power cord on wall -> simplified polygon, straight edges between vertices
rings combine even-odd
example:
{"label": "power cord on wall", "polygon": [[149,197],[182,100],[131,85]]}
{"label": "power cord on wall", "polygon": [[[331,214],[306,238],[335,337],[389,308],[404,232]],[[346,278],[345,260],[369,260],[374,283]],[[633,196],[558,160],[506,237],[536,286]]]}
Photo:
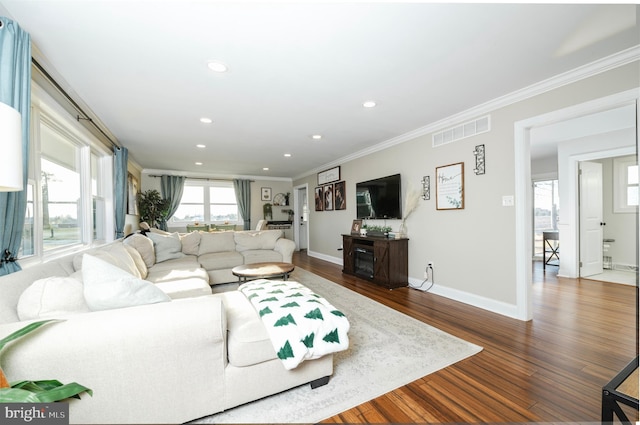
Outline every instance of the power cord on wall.
{"label": "power cord on wall", "polygon": [[[419,290],[425,292],[427,292],[433,287],[434,283],[434,274],[433,267],[432,265],[428,265],[425,270],[426,273],[426,277],[420,285],[416,286],[409,284],[409,286],[413,289]],[[430,285],[425,288],[425,284],[430,281]],[[430,277],[429,275],[430,272]]]}

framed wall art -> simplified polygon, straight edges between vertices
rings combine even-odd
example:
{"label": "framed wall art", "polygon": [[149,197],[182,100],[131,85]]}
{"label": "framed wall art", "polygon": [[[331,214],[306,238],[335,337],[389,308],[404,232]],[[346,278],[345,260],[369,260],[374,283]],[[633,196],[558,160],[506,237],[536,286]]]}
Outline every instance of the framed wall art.
{"label": "framed wall art", "polygon": [[261,200],[264,201],[271,201],[272,197],[272,192],[270,187],[262,187],[261,190]]}
{"label": "framed wall art", "polygon": [[334,198],[335,210],[346,210],[346,197],[345,186],[346,186],[344,181],[341,181],[334,184]]}
{"label": "framed wall art", "polygon": [[436,209],[441,210],[464,209],[464,163],[461,162],[436,168]]}
{"label": "framed wall art", "polygon": [[323,171],[317,174],[318,181],[318,185],[322,185],[340,180],[340,166],[339,166]]}
{"label": "framed wall art", "polygon": [[324,211],[330,211],[334,209],[334,185],[332,184],[328,184],[323,186],[324,209]]}
{"label": "framed wall art", "polygon": [[323,188],[321,187],[316,187],[315,190],[315,211],[323,211],[324,203]]}

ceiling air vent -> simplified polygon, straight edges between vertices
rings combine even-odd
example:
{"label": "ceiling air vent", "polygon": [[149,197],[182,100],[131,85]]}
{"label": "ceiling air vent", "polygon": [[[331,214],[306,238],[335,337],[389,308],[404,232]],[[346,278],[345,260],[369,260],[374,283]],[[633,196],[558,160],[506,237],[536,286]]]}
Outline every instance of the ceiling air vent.
{"label": "ceiling air vent", "polygon": [[462,139],[490,131],[490,116],[488,115],[459,125],[433,134],[432,139],[432,146],[435,147],[450,143]]}

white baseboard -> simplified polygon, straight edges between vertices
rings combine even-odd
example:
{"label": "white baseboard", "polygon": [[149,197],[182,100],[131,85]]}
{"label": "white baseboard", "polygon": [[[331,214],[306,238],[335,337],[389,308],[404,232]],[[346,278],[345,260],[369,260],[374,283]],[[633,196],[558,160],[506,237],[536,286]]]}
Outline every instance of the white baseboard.
{"label": "white baseboard", "polygon": [[[510,304],[495,300],[458,290],[436,283],[428,292],[456,301],[486,310],[509,317],[518,319],[516,304]],[[342,257],[335,257],[311,251],[306,252],[311,257],[313,257],[339,265],[343,265],[343,261]],[[410,285],[419,286],[423,280],[410,277],[409,280]]]}
{"label": "white baseboard", "polygon": [[335,257],[308,250],[307,253],[308,256],[316,258],[336,264],[343,266],[343,258],[341,257]]}
{"label": "white baseboard", "polygon": [[[476,307],[505,316],[521,320],[518,316],[517,307],[515,304],[510,304],[469,293],[435,283],[431,289],[428,292],[475,307]],[[410,284],[418,286],[422,283],[422,279],[409,278]]]}

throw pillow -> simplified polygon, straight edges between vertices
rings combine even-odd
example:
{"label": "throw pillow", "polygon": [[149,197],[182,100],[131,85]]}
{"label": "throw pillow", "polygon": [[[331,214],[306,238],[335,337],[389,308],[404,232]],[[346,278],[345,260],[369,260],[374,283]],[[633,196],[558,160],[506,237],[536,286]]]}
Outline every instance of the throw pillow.
{"label": "throw pillow", "polygon": [[153,241],[145,235],[139,234],[134,234],[124,239],[123,243],[126,245],[131,246],[137,250],[146,264],[147,268],[151,268],[156,262],[156,259]]}
{"label": "throw pillow", "polygon": [[281,230],[267,230],[263,231],[255,231],[235,232],[236,251],[240,252],[251,250],[274,249],[277,241],[283,234]]}
{"label": "throw pillow", "polygon": [[123,246],[131,257],[136,267],[139,272],[141,278],[145,279],[148,274],[148,269],[143,259],[138,251],[132,246],[123,244]]}
{"label": "throw pillow", "polygon": [[140,279],[109,263],[99,258],[86,254],[84,255],[82,272],[84,284],[84,296],[89,309],[94,311],[121,308],[170,301],[169,296],[150,282]]}
{"label": "throw pillow", "polygon": [[236,245],[234,239],[234,232],[216,232],[210,233],[202,232],[198,255],[201,255],[210,253],[234,251],[236,250]]}
{"label": "throw pillow", "polygon": [[178,232],[167,235],[163,235],[155,233],[149,233],[148,236],[153,241],[157,263],[172,259],[180,258],[186,256],[182,252],[182,246]]}
{"label": "throw pillow", "polygon": [[72,277],[50,277],[37,280],[30,285],[21,295],[18,301],[17,308],[18,317],[22,320],[56,318],[72,314],[82,313],[90,311],[84,299],[82,283]]}
{"label": "throw pillow", "polygon": [[116,241],[116,242],[109,244],[77,254],[73,260],[75,270],[77,271],[82,269],[82,263],[84,254],[89,254],[100,258],[132,274],[137,277],[143,277],[134,260],[123,244],[122,242]]}
{"label": "throw pillow", "polygon": [[180,236],[182,247],[182,252],[187,255],[198,255],[198,253],[201,237],[201,231],[194,231]]}

